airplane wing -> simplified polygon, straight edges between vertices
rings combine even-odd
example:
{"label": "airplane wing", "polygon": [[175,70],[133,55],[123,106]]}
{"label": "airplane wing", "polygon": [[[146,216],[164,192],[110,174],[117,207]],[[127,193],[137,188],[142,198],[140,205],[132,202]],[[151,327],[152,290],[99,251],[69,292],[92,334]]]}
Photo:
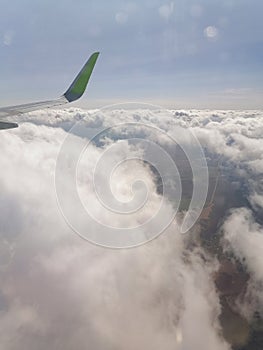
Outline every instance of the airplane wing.
{"label": "airplane wing", "polygon": [[[91,75],[99,54],[99,52],[94,52],[90,57],[68,89],[63,95],[56,99],[25,104],[15,106],[11,106],[0,108],[0,119],[10,116],[17,115],[32,111],[41,109],[54,107],[66,104],[74,101],[80,98],[83,94],[85,90]],[[18,124],[9,122],[0,121],[0,129],[8,129],[18,127]]]}

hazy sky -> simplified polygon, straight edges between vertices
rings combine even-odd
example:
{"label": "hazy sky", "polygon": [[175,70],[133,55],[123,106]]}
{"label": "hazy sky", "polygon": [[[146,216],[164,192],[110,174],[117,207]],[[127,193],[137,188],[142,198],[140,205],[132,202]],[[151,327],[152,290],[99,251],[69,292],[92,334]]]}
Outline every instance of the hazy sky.
{"label": "hazy sky", "polygon": [[263,85],[263,24],[262,20],[263,2],[259,0],[181,0],[170,1],[152,0],[121,1],[91,0],[65,0],[56,2],[49,0],[0,0],[1,7],[0,18],[0,53],[1,61],[0,70],[1,82],[0,87],[1,105],[55,97],[63,92],[92,52],[97,51],[101,52],[88,93],[77,105],[95,107],[110,103],[133,101],[156,103],[175,108],[261,108]]}

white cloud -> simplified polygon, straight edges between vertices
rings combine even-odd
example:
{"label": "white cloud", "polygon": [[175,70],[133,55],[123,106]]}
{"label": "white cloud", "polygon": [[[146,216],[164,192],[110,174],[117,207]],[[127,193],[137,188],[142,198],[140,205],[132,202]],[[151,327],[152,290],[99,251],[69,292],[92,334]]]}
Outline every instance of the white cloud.
{"label": "white cloud", "polygon": [[[84,117],[86,125],[92,128],[101,127],[111,127],[113,118],[120,123],[137,122],[157,126],[161,129],[176,134],[178,138],[182,133],[177,131],[178,127],[187,128],[195,132],[202,144],[209,149],[210,152],[223,156],[223,158],[235,165],[235,174],[246,180],[250,190],[248,200],[254,201],[257,197],[257,203],[261,203],[259,196],[263,197],[258,177],[262,174],[263,155],[263,144],[262,140],[263,130],[263,125],[262,121],[263,115],[262,111],[200,111],[196,110],[188,111],[168,111],[155,109],[151,111],[143,110],[131,110],[125,113],[123,109],[115,110],[101,110],[85,111],[80,109],[72,108],[64,111],[62,110],[42,112],[37,112],[11,119],[15,121],[33,121],[39,124],[44,124],[63,128],[68,131],[75,123]],[[162,135],[157,135],[160,141],[165,142]],[[181,143],[185,137],[183,133]]]}
{"label": "white cloud", "polygon": [[[18,117],[22,124],[18,130],[1,132],[0,146],[2,151],[0,155],[2,197],[0,204],[2,246],[0,276],[2,284],[2,296],[0,293],[0,327],[3,331],[2,344],[5,349],[36,348],[54,347],[58,339],[65,349],[85,347],[88,337],[93,349],[103,348],[108,349],[146,349],[229,349],[228,345],[221,339],[219,323],[220,305],[213,281],[213,275],[219,264],[197,247],[189,251],[188,241],[193,237],[178,235],[176,223],[155,241],[134,250],[113,251],[90,245],[74,235],[64,221],[57,207],[53,178],[57,154],[68,129],[83,117],[90,129],[113,126],[117,122],[138,122],[154,125],[166,131],[178,133],[181,127],[188,128],[195,132],[202,144],[216,157],[222,156],[224,169],[234,177],[236,184],[245,183],[248,189],[246,196],[256,210],[262,210],[263,196],[260,179],[262,174],[263,134],[262,111],[173,111],[167,112],[160,110],[101,110],[88,111],[73,108],[66,110],[52,110],[33,113]],[[262,310],[262,262],[263,236],[262,229],[248,209],[233,210],[223,225],[225,249],[232,252],[245,263],[251,277],[243,304],[237,307],[249,320],[255,310]],[[115,183],[122,185],[112,188],[122,201],[130,196],[129,187],[133,177],[144,176],[150,186],[154,201],[155,189],[149,169],[133,164],[132,169],[122,167],[115,175]],[[91,166],[102,151],[101,147],[93,145],[86,159],[80,179],[83,186],[89,177]],[[92,202],[97,215],[103,220],[109,219],[100,208],[94,205],[93,193],[81,193]],[[123,144],[122,152],[136,154],[139,150]],[[104,147],[109,146],[117,135],[113,134],[105,142]],[[103,188],[106,171],[101,171],[100,182]],[[130,218],[130,223],[134,223],[140,216]],[[148,208],[150,213],[154,205]],[[75,208],[72,202],[72,213]],[[160,136],[159,141],[165,143]]]}
{"label": "white cloud", "polygon": [[[213,273],[217,268],[217,262],[208,257],[209,263],[203,259],[204,252],[196,247],[188,252],[187,243],[191,236],[178,235],[176,224],[172,225],[160,238],[140,248],[123,251],[109,250],[91,245],[73,234],[64,221],[58,209],[53,181],[56,158],[66,133],[56,126],[68,126],[72,118],[79,119],[79,112],[88,117],[88,122],[91,126],[112,123],[111,112],[96,112],[94,116],[89,118],[90,112],[72,110],[65,112],[61,111],[40,112],[22,118],[29,120],[36,116],[39,124],[42,117],[46,123],[57,127],[34,125],[28,122],[23,124],[16,130],[2,133],[0,141],[1,146],[0,163],[3,170],[0,175],[1,187],[5,189],[2,193],[1,203],[10,205],[12,216],[2,218],[1,240],[8,241],[6,249],[12,250],[8,261],[0,271],[2,298],[6,302],[0,314],[1,346],[5,349],[39,349],[54,348],[58,343],[65,349],[81,349],[87,345],[87,338],[92,349],[174,349],[206,349],[224,350],[230,348],[221,337],[218,319],[220,312],[219,300],[213,282]],[[144,120],[159,122],[157,116],[147,111],[122,112],[118,113],[119,120],[133,120],[136,116]],[[94,145],[90,152],[89,159],[92,163],[101,150]],[[4,227],[9,227],[11,221],[16,234],[11,239]],[[122,180],[126,172],[125,168],[115,175]],[[160,120],[160,124],[166,127],[164,115]],[[142,171],[150,178],[145,167]],[[71,211],[75,212],[73,202]]]}
{"label": "white cloud", "polygon": [[263,317],[263,297],[262,293],[263,277],[263,257],[262,253],[263,249],[263,229],[260,225],[256,223],[251,212],[245,208],[235,210],[225,222],[223,226],[224,238],[225,239],[224,244],[226,250],[234,252],[235,256],[239,258],[244,264],[249,272],[250,278],[245,298],[242,301],[239,306],[242,311],[247,318],[251,319],[255,311],[259,311]]}

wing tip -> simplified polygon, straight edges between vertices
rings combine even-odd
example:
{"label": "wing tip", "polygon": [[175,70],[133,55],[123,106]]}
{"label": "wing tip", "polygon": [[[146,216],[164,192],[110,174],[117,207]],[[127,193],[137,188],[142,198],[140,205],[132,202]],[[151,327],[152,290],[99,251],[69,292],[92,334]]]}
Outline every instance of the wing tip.
{"label": "wing tip", "polygon": [[95,65],[100,52],[94,52],[90,57],[74,80],[73,82],[68,89],[63,95],[67,100],[68,102],[72,102],[79,99],[83,94],[85,91],[91,75],[93,71]]}
{"label": "wing tip", "polygon": [[16,123],[4,122],[0,121],[0,130],[3,130],[17,128],[18,126],[18,124]]}

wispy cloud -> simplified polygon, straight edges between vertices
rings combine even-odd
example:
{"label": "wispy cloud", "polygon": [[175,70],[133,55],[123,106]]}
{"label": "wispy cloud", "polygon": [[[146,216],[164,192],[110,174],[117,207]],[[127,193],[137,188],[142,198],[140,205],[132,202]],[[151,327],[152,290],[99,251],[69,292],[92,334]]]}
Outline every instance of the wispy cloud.
{"label": "wispy cloud", "polygon": [[6,31],[3,35],[3,44],[6,46],[11,46],[13,43],[15,35],[15,32],[11,30]]}

